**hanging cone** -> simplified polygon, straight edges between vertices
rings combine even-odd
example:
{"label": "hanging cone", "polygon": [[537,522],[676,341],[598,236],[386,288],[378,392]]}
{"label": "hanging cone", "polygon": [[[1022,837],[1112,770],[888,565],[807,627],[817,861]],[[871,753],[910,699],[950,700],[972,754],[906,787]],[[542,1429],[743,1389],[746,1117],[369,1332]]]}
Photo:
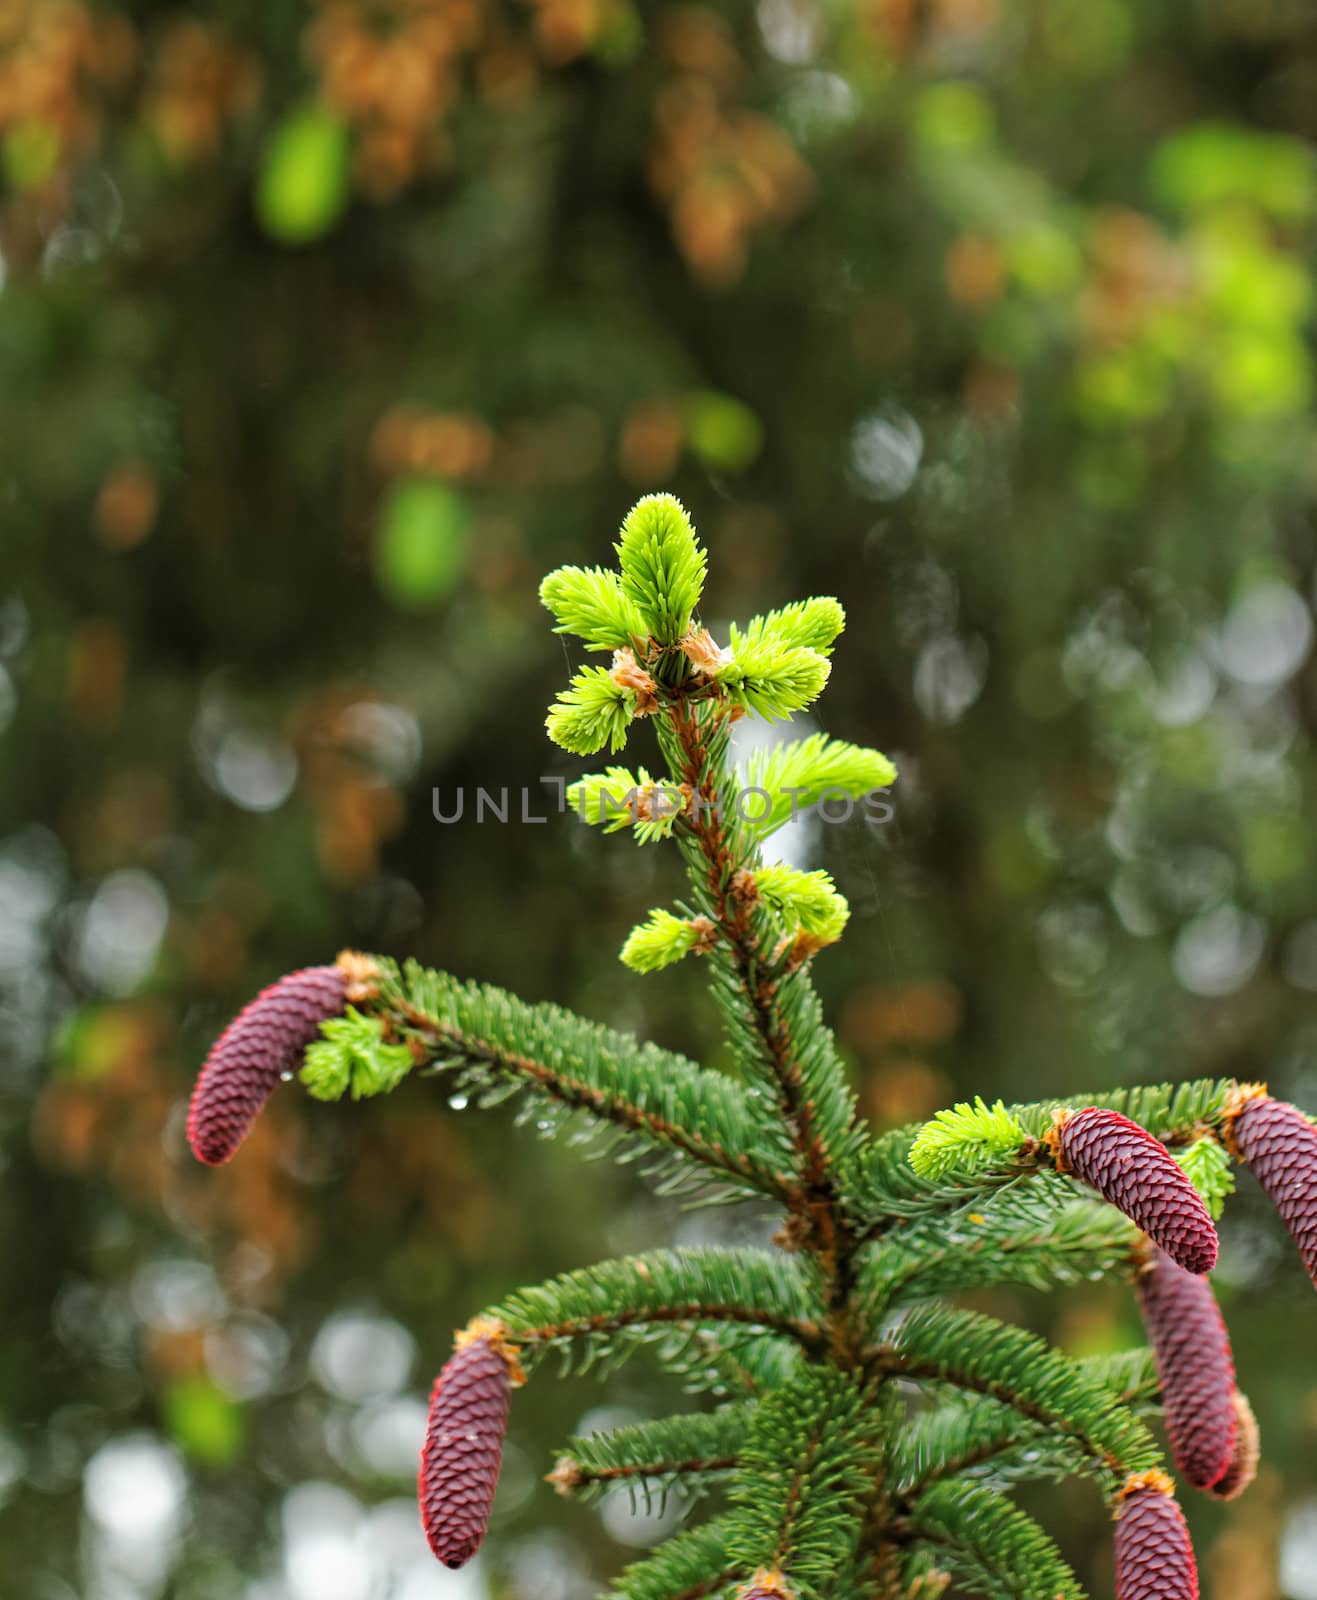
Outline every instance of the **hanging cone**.
{"label": "hanging cone", "polygon": [[1130,1218],[1179,1265],[1191,1273],[1206,1273],[1216,1265],[1218,1249],[1217,1233],[1205,1205],[1182,1170],[1163,1145],[1131,1120],[1111,1110],[1091,1108],[1075,1113],[1062,1113],[1046,1137],[1058,1168],[1085,1181]]}
{"label": "hanging cone", "polygon": [[508,1419],[510,1388],[523,1380],[514,1347],[508,1343],[501,1323],[479,1318],[457,1340],[457,1350],[439,1373],[432,1391],[417,1488],[424,1529],[433,1554],[448,1568],[461,1568],[474,1556],[485,1538],[497,1485]]}
{"label": "hanging cone", "polygon": [[1233,1356],[1227,1330],[1208,1279],[1185,1271],[1157,1246],[1149,1246],[1148,1261],[1136,1284],[1141,1310],[1157,1362],[1169,1439],[1176,1464],[1184,1478],[1198,1490],[1210,1490],[1226,1475],[1233,1458],[1237,1429]]}
{"label": "hanging cone", "polygon": [[222,1165],[232,1157],[283,1074],[296,1068],[306,1048],[317,1036],[322,1022],[343,1012],[348,996],[348,980],[338,965],[304,969],[281,978],[246,1006],[219,1037],[210,1052],[195,1085],[191,1099],[187,1129],[189,1145],[197,1159],[210,1165]]}
{"label": "hanging cone", "polygon": [[1199,1592],[1196,1565],[1187,1526],[1164,1474],[1153,1472],[1129,1480],[1116,1513],[1115,1555],[1117,1600],[1198,1600]]}
{"label": "hanging cone", "polygon": [[1227,1113],[1226,1138],[1235,1154],[1252,1170],[1286,1226],[1315,1285],[1317,1281],[1317,1130],[1296,1107],[1268,1096],[1258,1085],[1245,1085],[1238,1089],[1236,1103]]}

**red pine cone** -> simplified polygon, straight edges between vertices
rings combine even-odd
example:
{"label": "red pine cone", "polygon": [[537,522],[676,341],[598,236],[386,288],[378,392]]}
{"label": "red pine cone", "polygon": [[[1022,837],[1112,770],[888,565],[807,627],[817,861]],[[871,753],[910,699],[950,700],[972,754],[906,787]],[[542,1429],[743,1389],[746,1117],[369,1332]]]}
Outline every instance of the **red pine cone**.
{"label": "red pine cone", "polygon": [[1249,1166],[1268,1195],[1297,1246],[1302,1261],[1317,1286],[1317,1130],[1297,1108],[1261,1093],[1247,1100],[1233,1121],[1232,1136],[1239,1158]]}
{"label": "red pine cone", "polygon": [[1115,1538],[1116,1600],[1198,1600],[1199,1592],[1196,1564],[1187,1526],[1180,1508],[1160,1474],[1148,1474],[1144,1480],[1135,1479],[1118,1512]]}
{"label": "red pine cone", "polygon": [[512,1372],[494,1326],[461,1345],[439,1373],[432,1390],[418,1486],[423,1525],[432,1552],[447,1568],[460,1568],[474,1556],[485,1538],[499,1475],[503,1443],[507,1426]]}
{"label": "red pine cone", "polygon": [[1260,1434],[1256,1418],[1246,1397],[1237,1390],[1232,1399],[1237,1422],[1235,1442],[1229,1467],[1224,1475],[1209,1492],[1220,1501],[1231,1501],[1242,1495],[1255,1479],[1261,1456]]}
{"label": "red pine cone", "polygon": [[1061,1170],[1072,1171],[1130,1218],[1181,1267],[1202,1275],[1215,1267],[1218,1251],[1217,1232],[1202,1199],[1163,1145],[1131,1120],[1111,1110],[1091,1108],[1067,1116],[1050,1136]]}
{"label": "red pine cone", "polygon": [[1167,1431],[1175,1461],[1185,1479],[1197,1489],[1207,1491],[1219,1483],[1231,1466],[1237,1430],[1233,1357],[1228,1332],[1207,1279],[1181,1269],[1163,1250],[1153,1246],[1149,1265],[1135,1285],[1160,1376]]}
{"label": "red pine cone", "polygon": [[227,1027],[211,1049],[193,1090],[188,1121],[188,1140],[195,1157],[209,1165],[220,1165],[230,1160],[282,1075],[295,1067],[324,1020],[341,1014],[346,1004],[346,981],[338,966],[320,966],[289,974],[261,992]]}

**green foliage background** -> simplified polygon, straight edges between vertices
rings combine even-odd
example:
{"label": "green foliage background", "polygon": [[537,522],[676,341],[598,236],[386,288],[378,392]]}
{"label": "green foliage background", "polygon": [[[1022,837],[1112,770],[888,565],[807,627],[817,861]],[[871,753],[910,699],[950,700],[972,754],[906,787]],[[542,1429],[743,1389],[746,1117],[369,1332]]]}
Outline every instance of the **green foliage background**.
{"label": "green foliage background", "polygon": [[[365,1114],[284,1095],[234,1167],[217,1177],[187,1169],[180,1124],[189,1079],[224,1019],[264,981],[352,945],[416,956],[708,1056],[720,1049],[696,969],[636,978],[614,959],[626,930],[674,888],[666,864],[552,813],[552,787],[583,769],[544,740],[543,705],[570,675],[535,588],[551,566],[601,561],[636,494],[667,487],[690,505],[712,556],[706,623],[829,592],[849,610],[824,709],[829,732],[891,752],[901,770],[890,821],[813,827],[804,848],[852,901],[849,935],[816,969],[871,1117],[894,1124],[975,1094],[1008,1101],[1167,1077],[1237,1074],[1317,1106],[1314,804],[1312,251],[1317,200],[1317,29],[1304,6],[1224,0],[767,0],[706,6],[609,0],[374,0],[180,6],[15,0],[0,15],[0,1193],[0,1576],[13,1594],[301,1600],[312,1580],[341,1599],[590,1594],[644,1528],[560,1505],[536,1479],[589,1408],[671,1409],[640,1365],[603,1387],[541,1385],[515,1416],[510,1479],[488,1556],[467,1588],[414,1562],[408,1494],[417,1406],[455,1325],[511,1287],[613,1252],[758,1225],[665,1211],[622,1171],[585,1168],[498,1119],[472,1124],[416,1084]],[[1311,1292],[1251,1185],[1226,1215],[1220,1287],[1266,1442],[1265,1476],[1237,1508],[1193,1507],[1209,1596],[1317,1596],[1317,1393]],[[1093,1356],[1137,1339],[1127,1298],[1075,1290],[1048,1331]],[[1106,1592],[1109,1537],[1094,1497],[1072,1485],[1047,1510],[1080,1574]],[[511,822],[474,820],[476,786],[511,791]],[[1021,1290],[991,1307],[1028,1324],[1055,1314]]]}

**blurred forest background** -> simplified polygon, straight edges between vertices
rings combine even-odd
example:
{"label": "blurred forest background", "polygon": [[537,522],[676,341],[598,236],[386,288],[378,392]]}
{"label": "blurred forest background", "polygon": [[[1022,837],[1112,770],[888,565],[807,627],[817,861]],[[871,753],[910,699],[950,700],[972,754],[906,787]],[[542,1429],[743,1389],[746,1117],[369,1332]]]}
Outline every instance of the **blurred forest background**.
{"label": "blurred forest background", "polygon": [[[890,823],[803,827],[793,848],[834,872],[857,917],[817,973],[874,1123],[906,1121],[970,1092],[1018,1098],[1175,1076],[1241,1072],[1317,1110],[1317,720],[1313,254],[1317,217],[1317,13],[1297,0],[125,0],[0,0],[0,1593],[37,1600],[583,1600],[676,1516],[566,1507],[539,1481],[570,1428],[671,1407],[642,1361],[603,1384],[539,1384],[518,1403],[493,1538],[474,1569],[448,1576],[423,1551],[411,1490],[426,1389],[457,1325],[510,1287],[626,1249],[760,1228],[760,1218],[674,1211],[630,1175],[449,1106],[434,1083],[365,1107],[315,1107],[289,1088],[224,1173],[191,1169],[181,1133],[190,1080],[221,1023],[264,982],[348,945],[420,956],[717,1058],[720,1044],[695,971],[635,979],[614,958],[626,929],[675,882],[676,863],[572,822],[440,825],[431,804],[575,773],[542,736],[543,709],[569,672],[535,588],[551,565],[601,559],[630,500],[660,486],[684,496],[713,554],[709,623],[819,591],[850,609],[823,712],[831,732],[888,750],[902,768]],[[1264,1476],[1237,1507],[1192,1506],[1209,1600],[1317,1600],[1317,1301],[1253,1188],[1228,1211],[1219,1284],[1266,1441]],[[990,1304],[1085,1351],[1136,1342],[1131,1297],[1082,1287],[1055,1304],[999,1293]],[[1096,1594],[1110,1593],[1109,1528],[1082,1484],[1039,1502]]]}

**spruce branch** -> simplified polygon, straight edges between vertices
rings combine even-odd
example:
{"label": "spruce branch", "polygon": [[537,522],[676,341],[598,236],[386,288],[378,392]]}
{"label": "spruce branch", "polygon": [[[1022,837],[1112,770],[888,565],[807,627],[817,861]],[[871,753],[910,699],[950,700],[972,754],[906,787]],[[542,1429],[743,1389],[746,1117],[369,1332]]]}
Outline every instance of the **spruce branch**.
{"label": "spruce branch", "polygon": [[783,1261],[761,1250],[705,1248],[661,1251],[597,1264],[517,1292],[485,1314],[503,1325],[522,1348],[528,1372],[549,1350],[558,1350],[568,1367],[581,1371],[601,1365],[609,1371],[641,1345],[676,1334],[687,1341],[696,1331],[730,1323],[786,1337],[811,1354],[820,1353],[824,1342],[821,1321],[825,1304],[806,1264]]}
{"label": "spruce branch", "polygon": [[[822,876],[770,874],[758,883],[757,835],[734,815],[734,778],[727,757],[727,731],[735,716],[749,710],[776,717],[807,703],[827,679],[829,649],[845,619],[840,607],[828,600],[806,602],[756,620],[724,652],[691,623],[704,580],[705,559],[682,507],[670,497],[650,496],[626,518],[618,545],[621,587],[647,618],[656,649],[646,658],[653,665],[659,740],[683,804],[676,819],[662,819],[681,843],[696,892],[695,916],[681,919],[659,912],[626,943],[624,960],[649,971],[695,948],[711,950],[714,984],[734,1046],[747,1066],[759,1068],[773,1093],[774,1116],[764,1118],[762,1134],[794,1167],[792,1208],[823,1246],[833,1283],[832,1302],[838,1314],[846,1296],[852,1249],[833,1165],[855,1147],[854,1100],[802,969],[816,951],[837,937],[847,917],[845,902]],[[577,793],[587,801],[604,799],[602,784],[586,779]],[[625,801],[640,824],[644,806],[633,799]],[[816,762],[824,747],[812,746]]]}
{"label": "spruce branch", "polygon": [[955,1167],[936,1178],[921,1177],[910,1162],[911,1151],[926,1125],[920,1124],[891,1131],[859,1148],[847,1177],[856,1230],[865,1239],[880,1238],[894,1229],[982,1207],[995,1194],[1009,1187],[1020,1188],[1044,1170],[1040,1160],[1041,1146],[1027,1139],[1015,1156],[991,1168],[963,1171]]}
{"label": "spruce branch", "polygon": [[[967,1474],[999,1486],[1022,1481],[1093,1474],[1099,1470],[1092,1455],[1074,1438],[1045,1425],[1030,1422],[1009,1406],[977,1393],[941,1395],[935,1405],[909,1418],[893,1444],[889,1470],[894,1493],[908,1502],[933,1480]],[[1077,1360],[1076,1364],[1087,1380],[1109,1391],[1114,1399],[1141,1415],[1155,1410],[1160,1384],[1151,1351],[1138,1350]]]}
{"label": "spruce branch", "polygon": [[879,1460],[870,1435],[869,1406],[859,1380],[829,1367],[811,1367],[764,1399],[756,1408],[742,1451],[732,1497],[738,1512],[731,1523],[730,1549],[744,1577],[764,1569],[782,1573],[792,1593],[815,1600],[830,1592],[831,1581],[853,1562],[857,1549],[866,1490]]}
{"label": "spruce branch", "polygon": [[709,1600],[730,1590],[737,1574],[729,1553],[730,1518],[721,1519],[680,1532],[644,1559],[629,1566],[607,1592],[608,1600]]}
{"label": "spruce branch", "polygon": [[742,639],[731,647],[727,656],[709,676],[741,711],[754,712],[769,721],[782,720],[810,705],[822,691],[832,670],[827,655],[808,647],[788,644],[769,634],[754,641]]}
{"label": "spruce branch", "polygon": [[807,871],[779,863],[753,870],[750,874],[754,892],[769,908],[793,937],[808,935],[812,950],[838,941],[850,916],[849,905],[838,892],[830,875],[823,870]]}
{"label": "spruce branch", "polygon": [[1027,1420],[1073,1438],[1094,1463],[1109,1496],[1115,1494],[1130,1475],[1160,1466],[1160,1455],[1146,1428],[1107,1388],[1038,1337],[977,1313],[930,1305],[913,1311],[875,1352],[874,1363],[881,1370],[915,1380],[945,1384],[988,1397],[1012,1408]]}
{"label": "spruce branch", "polygon": [[779,1388],[799,1370],[803,1358],[800,1345],[781,1338],[767,1338],[726,1324],[716,1329],[698,1329],[680,1350],[659,1352],[660,1364],[668,1371],[683,1379],[688,1392],[708,1391],[720,1398],[758,1398]]}
{"label": "spruce branch", "polygon": [[938,1566],[932,1552],[926,1548],[917,1550],[906,1562],[897,1588],[887,1583],[884,1593],[896,1594],[896,1600],[940,1600],[952,1584],[952,1575]]}
{"label": "spruce branch", "polygon": [[978,1207],[997,1190],[1026,1181],[1045,1169],[1051,1158],[1044,1142],[1060,1113],[1097,1109],[1120,1113],[1173,1151],[1194,1142],[1207,1133],[1220,1138],[1235,1085],[1233,1080],[1200,1080],[1177,1085],[1156,1085],[1003,1107],[1004,1115],[1023,1129],[1024,1140],[1014,1156],[1002,1150],[997,1166],[982,1167],[972,1146],[964,1152],[968,1160],[956,1160],[953,1148],[937,1177],[921,1176],[912,1165],[911,1154],[930,1124],[917,1124],[895,1130],[870,1142],[858,1155],[849,1176],[857,1230],[865,1237],[876,1237],[903,1223]]}
{"label": "spruce branch", "polygon": [[1160,1384],[1153,1352],[1144,1345],[1132,1349],[1103,1353],[1076,1358],[1077,1364],[1090,1380],[1111,1392],[1118,1399],[1139,1413],[1158,1407],[1160,1392]]}
{"label": "spruce branch", "polygon": [[772,1102],[789,1138],[797,1175],[818,1225],[830,1236],[836,1236],[839,1201],[835,1163],[855,1147],[853,1097],[804,968],[786,970],[779,951],[781,939],[748,876],[760,867],[756,843],[738,817],[727,761],[727,716],[708,705],[681,706],[659,735],[675,775],[689,787],[694,798],[691,818],[678,833],[699,909],[722,935],[711,952],[715,994],[736,1053],[772,1093]]}
{"label": "spruce branch", "polygon": [[914,1505],[909,1519],[914,1536],[930,1545],[940,1565],[945,1565],[972,1592],[989,1596],[991,1600],[1085,1600],[1084,1591],[1054,1543],[1033,1519],[986,1487],[947,1482],[934,1484]]}
{"label": "spruce branch", "polygon": [[1137,1269],[1138,1230],[1116,1209],[1074,1195],[1070,1188],[1053,1179],[1044,1188],[1042,1180],[1023,1193],[987,1202],[983,1211],[962,1213],[953,1228],[943,1224],[897,1235],[887,1249],[871,1252],[860,1272],[857,1290],[873,1315],[892,1306],[998,1284],[1048,1291],[1114,1275],[1130,1278]]}
{"label": "spruce branch", "polygon": [[680,1190],[715,1177],[731,1185],[733,1194],[758,1193],[783,1201],[791,1194],[790,1182],[770,1165],[775,1153],[762,1137],[744,1091],[724,1076],[706,1071],[653,1045],[580,1018],[554,1005],[530,1005],[496,988],[464,983],[409,961],[402,970],[381,959],[382,980],[374,1006],[413,1047],[419,1063],[455,1074],[458,1091],[485,1106],[520,1096],[548,1118],[550,1132],[574,1118],[658,1152],[677,1164],[668,1179]]}
{"label": "spruce branch", "polygon": [[970,1477],[1002,1490],[1017,1481],[1077,1476],[1092,1471],[1092,1459],[1070,1438],[1026,1422],[1008,1408],[982,1397],[967,1397],[957,1401],[947,1401],[910,1420],[901,1433],[892,1456],[893,1487],[899,1499],[912,1502],[926,1485],[944,1478]]}
{"label": "spruce branch", "polygon": [[572,1439],[547,1479],[560,1495],[590,1500],[622,1484],[642,1499],[648,1512],[655,1495],[661,1500],[678,1484],[685,1495],[695,1495],[724,1484],[735,1469],[749,1429],[754,1408],[751,1402],[722,1405],[712,1411],[647,1421]]}
{"label": "spruce branch", "polygon": [[758,749],[749,756],[744,767],[744,788],[755,795],[755,815],[747,825],[758,840],[766,839],[792,818],[826,798],[859,800],[894,783],[897,773],[892,761],[877,751],[816,734],[803,739]]}

